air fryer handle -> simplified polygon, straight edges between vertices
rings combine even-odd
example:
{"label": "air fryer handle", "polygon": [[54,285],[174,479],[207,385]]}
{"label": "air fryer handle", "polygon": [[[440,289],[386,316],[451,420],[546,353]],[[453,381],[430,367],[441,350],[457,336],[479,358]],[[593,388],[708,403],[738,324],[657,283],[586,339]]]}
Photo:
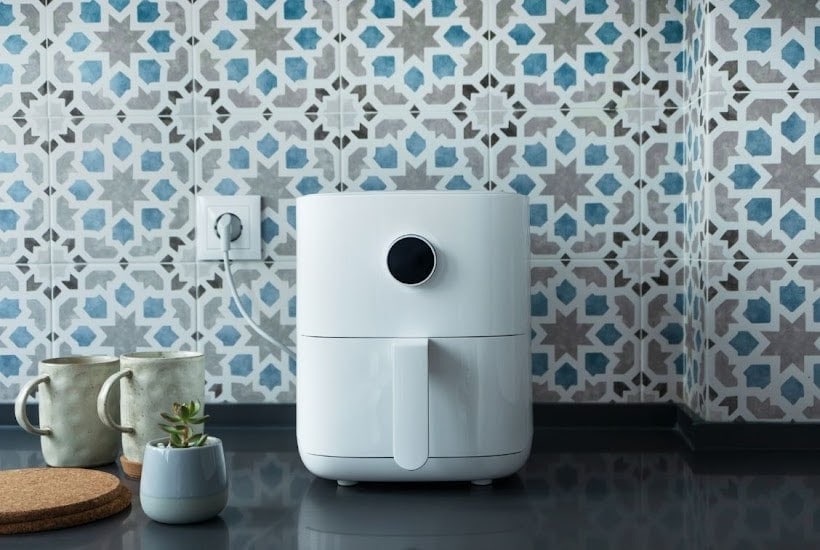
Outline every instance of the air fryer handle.
{"label": "air fryer handle", "polygon": [[393,456],[396,463],[405,470],[416,470],[423,466],[428,458],[429,447],[428,442],[429,422],[428,401],[428,340],[421,338],[395,340],[393,347]]}

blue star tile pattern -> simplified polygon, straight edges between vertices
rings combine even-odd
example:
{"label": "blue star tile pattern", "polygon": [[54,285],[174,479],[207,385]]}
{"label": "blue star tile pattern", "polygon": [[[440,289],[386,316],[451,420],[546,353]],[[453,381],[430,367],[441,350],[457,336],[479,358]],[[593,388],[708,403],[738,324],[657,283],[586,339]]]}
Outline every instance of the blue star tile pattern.
{"label": "blue star tile pattern", "polygon": [[19,119],[4,125],[0,129],[0,254],[10,263],[48,263],[50,259],[51,239],[49,230],[48,163],[48,119]]}
{"label": "blue star tile pattern", "polygon": [[683,258],[685,254],[686,218],[687,213],[685,175],[686,165],[686,111],[674,109],[665,110],[641,109],[643,136],[641,146],[641,222],[645,230],[641,243],[644,258]]}
{"label": "blue star tile pattern", "polygon": [[51,154],[51,173],[54,191],[51,196],[51,209],[55,220],[53,228],[55,260],[81,262],[112,262],[125,258],[134,261],[192,261],[194,254],[191,232],[194,226],[192,215],[194,196],[192,187],[193,169],[190,129],[191,121],[175,119],[145,120],[135,118],[102,120],[89,118],[78,119],[51,119],[52,133],[57,135]]}
{"label": "blue star tile pattern", "polygon": [[664,401],[681,402],[683,398],[685,355],[686,351],[684,343],[686,316],[686,275],[685,264],[682,259],[642,261],[641,282],[641,312],[640,325],[644,334],[641,342],[642,402]]}
{"label": "blue star tile pattern", "polygon": [[347,118],[349,125],[343,128],[344,140],[342,170],[342,184],[352,190],[483,190],[492,188],[488,173],[488,152],[486,126],[486,112],[455,113],[448,111],[423,111],[412,117],[394,109],[374,113],[366,112]]}
{"label": "blue star tile pattern", "polygon": [[710,92],[759,91],[785,90],[790,88],[804,90],[816,89],[820,80],[820,64],[817,60],[820,54],[817,38],[820,27],[820,9],[815,2],[791,2],[787,0],[769,0],[765,2],[744,2],[720,3],[709,14],[709,19],[714,22],[709,28],[708,42],[713,59],[708,70]]}
{"label": "blue star tile pattern", "polygon": [[707,257],[706,242],[709,230],[705,204],[706,188],[705,181],[707,173],[705,163],[706,136],[704,99],[700,97],[694,100],[687,110],[686,116],[684,138],[684,156],[685,162],[684,173],[685,193],[684,248],[686,257],[697,260],[703,260]]}
{"label": "blue star tile pattern", "polygon": [[46,8],[42,2],[22,1],[0,3],[0,116],[7,118],[28,119],[47,116],[46,53]]}
{"label": "blue star tile pattern", "polygon": [[121,114],[130,115],[179,116],[192,114],[193,104],[190,85],[193,78],[189,23],[192,9],[190,3],[177,0],[139,1],[90,0],[83,2],[61,0],[48,4],[48,80],[51,88],[50,116],[69,117]]}
{"label": "blue star tile pattern", "polygon": [[379,111],[393,107],[400,107],[424,111],[434,110],[464,111],[470,109],[486,85],[489,58],[487,49],[485,3],[466,0],[409,2],[398,0],[377,0],[373,1],[345,0],[341,4],[341,82],[345,92],[356,98],[356,110]]}
{"label": "blue star tile pattern", "polygon": [[531,252],[539,257],[604,258],[640,258],[640,208],[641,194],[638,186],[640,159],[639,109],[622,112],[580,111],[491,112],[491,181],[501,189],[528,195],[531,208],[541,208],[539,216],[531,216]]}
{"label": "blue star tile pattern", "polygon": [[685,271],[684,282],[684,361],[682,366],[683,388],[683,401],[690,409],[703,418],[708,416],[709,394],[710,388],[706,381],[712,376],[711,365],[707,365],[707,319],[706,310],[708,286],[707,281],[707,238],[710,226],[705,207],[707,203],[706,162],[707,127],[706,123],[707,61],[706,22],[709,6],[705,0],[695,0],[686,4],[684,31],[685,37],[684,95],[686,99],[684,140],[684,168],[683,172],[685,189],[684,244]]}
{"label": "blue star tile pattern", "polygon": [[0,272],[0,355],[0,402],[14,401],[22,385],[37,373],[37,361],[51,356],[51,344],[48,338],[52,330],[51,321],[51,270],[49,265],[6,265]]}
{"label": "blue star tile pattern", "polygon": [[715,262],[711,267],[708,282],[707,326],[712,326],[706,361],[714,368],[709,384],[710,401],[707,406],[706,419],[716,421],[806,421],[816,416],[820,393],[814,374],[820,364],[820,305],[820,266],[809,260],[787,263],[775,260],[759,260],[752,262]]}
{"label": "blue star tile pattern", "polygon": [[195,3],[193,9],[197,41],[193,48],[197,68],[195,76],[195,108],[197,116],[210,116],[291,111],[303,113],[319,111],[328,112],[338,105],[339,73],[338,48],[338,7],[336,2],[326,0],[273,2],[259,2],[248,0],[225,2],[210,0]]}
{"label": "blue star tile pattern", "polygon": [[[215,263],[199,264],[199,274],[201,293],[197,302],[197,331],[200,336],[199,348],[206,353],[206,391],[210,401],[221,402],[295,402],[295,362],[256,334],[242,320],[224,280],[224,270]],[[277,340],[295,348],[295,262],[277,262],[276,266],[269,262],[245,262],[240,269],[233,267],[237,290],[249,315]]]}
{"label": "blue star tile pattern", "polygon": [[493,94],[497,95],[505,108],[512,109],[519,105],[526,109],[566,106],[617,109],[640,107],[640,44],[636,37],[639,32],[641,15],[634,4],[601,1],[535,2],[524,1],[490,3],[491,38],[490,43],[491,60],[490,79]]}
{"label": "blue star tile pattern", "polygon": [[[641,315],[640,263],[636,261],[594,261],[577,260],[568,263],[537,261],[531,269],[533,380],[535,401],[554,402],[563,401],[627,402],[640,400],[642,389],[640,337],[638,333]],[[658,387],[666,382],[656,380],[654,391],[665,395],[666,390]]]}
{"label": "blue star tile pattern", "polygon": [[341,160],[338,117],[291,112],[290,114],[264,118],[242,117],[196,118],[197,133],[203,137],[195,154],[199,192],[206,195],[214,194],[233,195],[253,194],[262,196],[262,229],[263,257],[278,258],[295,255],[296,226],[295,221],[295,198],[301,195],[341,190],[339,183]]}
{"label": "blue star tile pattern", "polygon": [[196,269],[194,263],[162,264],[131,264],[91,264],[87,265],[55,264],[53,287],[53,354],[58,355],[89,355],[98,354],[119,355],[126,352],[162,349],[187,350],[196,349],[195,320]]}
{"label": "blue star tile pattern", "polygon": [[710,99],[708,139],[710,143],[712,163],[707,169],[710,182],[709,239],[710,257],[716,259],[737,258],[739,254],[746,258],[789,257],[812,258],[820,256],[820,241],[810,225],[817,221],[815,203],[820,196],[820,160],[814,150],[814,140],[820,119],[820,96],[815,92],[792,94],[773,92],[761,92],[752,94],[714,94]]}
{"label": "blue star tile pattern", "polygon": [[703,272],[704,263],[688,258],[686,262],[684,277],[683,305],[685,314],[684,345],[684,358],[682,367],[683,401],[687,406],[702,418],[707,418],[707,405],[709,388],[706,382],[706,336],[706,278]]}
{"label": "blue star tile pattern", "polygon": [[[0,401],[10,400],[38,355],[133,346],[198,347],[209,353],[210,400],[293,402],[296,364],[258,346],[235,319],[237,311],[217,282],[218,266],[194,263],[194,202],[196,194],[261,194],[264,261],[242,269],[246,305],[289,336],[296,310],[295,287],[278,262],[292,263],[296,247],[295,197],[314,193],[414,189],[513,192],[528,196],[531,249],[534,256],[532,369],[538,401],[682,401],[704,418],[779,421],[820,419],[813,381],[820,362],[780,335],[814,330],[820,308],[810,267],[820,252],[815,226],[820,218],[820,100],[818,96],[820,17],[815,3],[784,0],[655,0],[644,2],[605,0],[229,0],[0,1],[0,250],[9,261],[8,293],[0,296]],[[50,312],[52,292],[54,327],[39,321],[38,304]],[[772,290],[751,295],[768,276]],[[553,339],[572,325],[574,340]],[[119,331],[133,335],[131,344],[117,343]],[[36,326],[16,321],[28,314]]]}
{"label": "blue star tile pattern", "polygon": [[706,75],[708,66],[707,57],[707,47],[713,47],[707,43],[706,27],[705,23],[709,9],[707,0],[693,0],[686,3],[684,22],[684,97],[689,105],[707,91]]}

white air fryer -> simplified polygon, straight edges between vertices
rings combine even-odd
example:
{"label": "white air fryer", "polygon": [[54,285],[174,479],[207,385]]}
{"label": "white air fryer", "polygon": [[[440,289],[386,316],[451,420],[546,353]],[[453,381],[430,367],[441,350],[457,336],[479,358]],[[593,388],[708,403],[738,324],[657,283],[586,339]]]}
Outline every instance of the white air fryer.
{"label": "white air fryer", "polygon": [[359,481],[470,481],[482,484],[517,471],[529,456],[532,436],[532,419],[529,350],[530,342],[527,199],[517,194],[464,192],[376,192],[313,195],[297,199],[298,384],[297,397],[297,435],[300,457],[312,474],[347,484]]}

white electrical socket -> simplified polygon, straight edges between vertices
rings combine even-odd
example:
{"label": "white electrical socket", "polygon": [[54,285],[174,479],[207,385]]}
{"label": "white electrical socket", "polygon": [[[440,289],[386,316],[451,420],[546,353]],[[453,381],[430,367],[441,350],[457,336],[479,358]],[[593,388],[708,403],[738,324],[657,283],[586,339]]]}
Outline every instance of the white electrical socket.
{"label": "white electrical socket", "polygon": [[196,236],[197,248],[197,259],[202,260],[222,260],[221,241],[215,227],[217,219],[223,214],[230,213],[238,217],[242,226],[242,232],[236,240],[231,242],[230,259],[253,260],[258,260],[262,258],[261,244],[261,197],[257,195],[229,196],[215,195],[205,196],[199,195],[197,200]]}

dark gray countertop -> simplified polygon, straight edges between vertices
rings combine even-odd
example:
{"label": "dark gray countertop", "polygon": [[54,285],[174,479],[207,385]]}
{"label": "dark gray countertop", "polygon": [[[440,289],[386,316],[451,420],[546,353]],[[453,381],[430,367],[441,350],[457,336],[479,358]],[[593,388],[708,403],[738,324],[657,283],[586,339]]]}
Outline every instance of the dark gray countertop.
{"label": "dark gray countertop", "polygon": [[[0,536],[0,548],[179,549],[190,548],[375,549],[482,548],[506,550],[553,548],[703,549],[708,548],[804,548],[820,546],[820,477],[816,467],[800,468],[801,458],[785,469],[782,458],[759,456],[749,472],[750,456],[731,456],[693,468],[684,453],[668,445],[607,445],[608,450],[593,449],[561,450],[560,432],[537,431],[533,454],[523,470],[488,487],[474,487],[467,483],[421,484],[365,484],[341,489],[332,481],[317,479],[304,469],[297,452],[294,430],[283,428],[214,428],[212,432],[223,439],[229,471],[230,497],[227,508],[216,520],[189,526],[165,526],[147,519],[140,509],[138,482],[124,480],[134,495],[131,508],[116,516],[83,526],[22,536]],[[0,470],[43,466],[38,439],[15,427],[0,427]],[[121,475],[116,465],[101,469]]]}

